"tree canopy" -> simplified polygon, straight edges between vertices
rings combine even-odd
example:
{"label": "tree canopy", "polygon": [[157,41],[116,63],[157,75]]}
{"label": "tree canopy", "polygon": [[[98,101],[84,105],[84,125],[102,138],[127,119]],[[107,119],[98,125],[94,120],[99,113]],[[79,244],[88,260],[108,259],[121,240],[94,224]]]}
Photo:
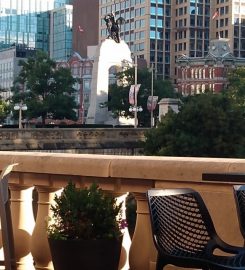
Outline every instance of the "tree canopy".
{"label": "tree canopy", "polygon": [[14,83],[14,87],[12,88],[13,94],[12,100],[13,105],[16,103],[26,103],[28,110],[25,112],[28,118],[34,118],[41,117],[44,124],[46,118],[49,117],[56,119],[64,119],[64,118],[76,120],[76,114],[75,110],[77,107],[73,94],[75,90],[74,90],[73,86],[76,81],[72,76],[70,70],[66,68],[56,68],[56,63],[48,57],[46,53],[38,51],[35,57],[28,58],[26,62],[22,60],[18,63],[22,68]]}
{"label": "tree canopy", "polygon": [[198,95],[187,97],[180,107],[179,113],[170,112],[165,116],[156,129],[151,129],[146,133],[145,154],[150,155],[183,156],[210,157],[230,157],[245,158],[245,112],[244,107],[238,106],[234,99],[222,93],[218,94],[208,93]]}
{"label": "tree canopy", "polygon": [[[116,84],[110,85],[109,89],[108,100],[108,109],[112,111],[115,116],[122,116],[130,118],[134,118],[133,113],[129,112],[129,106],[130,108],[129,99],[129,94],[130,86],[134,84],[135,80],[135,72],[134,68],[131,68],[117,74],[118,83]],[[147,109],[147,100],[151,93],[151,73],[146,69],[138,69],[137,76],[137,83],[142,85],[139,90],[137,101],[137,104],[143,108],[142,112],[138,113],[138,119],[140,124],[146,126],[150,126],[150,113]],[[176,97],[176,94],[170,81],[166,80],[155,80],[154,78],[153,85],[154,90],[153,95],[158,96],[158,100],[169,97],[170,98]],[[154,116],[157,117],[158,115],[158,104],[154,112]],[[127,84],[124,82],[127,81]]]}
{"label": "tree canopy", "polygon": [[234,100],[234,101],[237,105],[245,108],[245,67],[241,67],[233,70],[229,73],[228,78],[229,82],[228,89],[225,91],[228,96]]}
{"label": "tree canopy", "polygon": [[8,102],[3,101],[0,97],[0,123],[2,124],[6,118],[7,116],[10,112],[10,106],[6,103]]}

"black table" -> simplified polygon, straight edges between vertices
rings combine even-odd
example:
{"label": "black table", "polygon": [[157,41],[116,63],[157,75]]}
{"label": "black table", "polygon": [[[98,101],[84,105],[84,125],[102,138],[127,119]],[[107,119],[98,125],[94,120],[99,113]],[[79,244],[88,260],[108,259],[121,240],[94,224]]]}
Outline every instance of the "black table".
{"label": "black table", "polygon": [[209,181],[213,181],[230,182],[245,182],[245,173],[203,173],[202,176],[202,180]]}

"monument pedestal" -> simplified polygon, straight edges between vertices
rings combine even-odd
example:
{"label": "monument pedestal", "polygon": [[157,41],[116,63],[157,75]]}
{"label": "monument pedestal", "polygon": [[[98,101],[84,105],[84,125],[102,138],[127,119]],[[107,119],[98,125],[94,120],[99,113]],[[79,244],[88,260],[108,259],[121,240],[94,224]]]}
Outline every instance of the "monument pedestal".
{"label": "monument pedestal", "polygon": [[122,61],[125,60],[132,63],[131,52],[127,44],[123,40],[118,43],[111,39],[105,39],[98,48],[96,52],[94,62],[92,76],[90,105],[88,111],[87,117],[86,124],[103,124],[108,121],[108,107],[101,107],[100,105],[108,101],[109,72],[109,69],[113,66],[122,66]]}

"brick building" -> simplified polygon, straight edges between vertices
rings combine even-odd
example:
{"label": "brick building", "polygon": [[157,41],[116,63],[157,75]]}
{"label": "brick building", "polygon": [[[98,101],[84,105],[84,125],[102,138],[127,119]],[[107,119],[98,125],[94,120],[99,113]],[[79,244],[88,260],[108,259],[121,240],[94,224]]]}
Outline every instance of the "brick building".
{"label": "brick building", "polygon": [[177,79],[176,83],[178,92],[184,95],[197,94],[205,91],[206,90],[210,90],[214,92],[218,92],[222,90],[227,84],[227,77],[229,70],[237,67],[245,65],[245,58],[239,58],[234,56],[231,51],[228,39],[221,38],[210,41],[210,44],[208,54],[204,57],[189,57],[185,55],[180,56],[176,61],[177,67]]}
{"label": "brick building", "polygon": [[78,79],[74,87],[76,91],[74,95],[76,102],[78,106],[77,117],[78,115],[78,122],[83,123],[85,122],[85,120],[90,102],[91,83],[92,75],[93,59],[83,58],[76,52],[66,61],[58,62],[57,65],[58,68],[61,67],[69,68],[73,77]]}

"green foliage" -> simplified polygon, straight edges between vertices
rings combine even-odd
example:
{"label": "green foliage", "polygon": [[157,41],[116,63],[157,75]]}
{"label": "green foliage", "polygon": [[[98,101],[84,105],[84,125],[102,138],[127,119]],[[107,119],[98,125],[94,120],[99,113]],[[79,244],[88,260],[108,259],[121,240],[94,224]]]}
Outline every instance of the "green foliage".
{"label": "green foliage", "polygon": [[[119,85],[115,84],[109,87],[109,94],[107,106],[112,111],[115,116],[123,116],[127,118],[134,118],[133,112],[129,112],[130,103],[129,105],[129,95],[130,85],[134,84],[135,76],[135,72],[134,68],[131,68],[117,74]],[[147,100],[151,93],[151,73],[146,69],[138,69],[137,76],[137,83],[141,85],[138,95],[137,101],[138,105],[142,106],[143,112],[138,113],[139,124],[140,123],[145,126],[150,126],[150,113],[147,109]],[[173,87],[170,81],[166,80],[153,80],[154,95],[159,97],[159,100],[163,98],[172,98],[176,97]],[[158,104],[154,112],[154,116],[157,117],[158,113]],[[125,84],[126,80],[128,82],[126,86]]]}
{"label": "green foliage", "polygon": [[53,214],[54,221],[48,228],[48,233],[49,237],[57,239],[104,239],[117,238],[121,235],[120,224],[122,220],[121,215],[121,209],[122,205],[116,205],[116,199],[109,195],[105,195],[101,189],[96,184],[92,184],[89,188],[79,189],[75,187],[75,184],[69,182],[62,192],[61,196],[56,195],[54,200],[56,204],[51,207]]}
{"label": "green foliage", "polygon": [[244,67],[240,67],[233,70],[232,71],[229,75],[228,77],[229,83],[228,89],[225,92],[229,97],[233,99],[234,103],[238,104],[237,105],[242,107],[245,108],[245,69]]}
{"label": "green foliage", "polygon": [[0,123],[3,123],[7,116],[10,112],[10,107],[6,102],[1,99],[0,100]]}
{"label": "green foliage", "polygon": [[[8,103],[2,99],[1,94],[0,96],[0,123],[3,123],[10,112],[10,107]],[[7,91],[5,90],[0,88],[0,93],[3,92]]]}
{"label": "green foliage", "polygon": [[166,115],[156,129],[148,131],[146,135],[146,141],[144,146],[145,154],[150,155],[183,156],[212,157],[230,157],[245,158],[245,120],[244,109],[239,106],[230,98],[223,94],[217,94],[207,93],[194,96],[189,96],[182,105],[178,114],[171,112]]}
{"label": "green foliage", "polygon": [[[76,81],[72,76],[69,69],[63,68],[56,69],[56,63],[52,60],[43,52],[38,52],[35,58],[28,58],[27,62],[23,61],[18,62],[22,69],[14,83],[12,90],[14,94],[12,98],[12,104],[23,102],[27,104],[28,110],[24,113],[30,118],[42,117],[43,124],[48,115],[56,119],[64,119],[64,118],[76,120],[76,114],[74,110],[77,107],[73,95],[74,91],[73,86]],[[25,85],[25,91],[23,91],[23,85]]]}

